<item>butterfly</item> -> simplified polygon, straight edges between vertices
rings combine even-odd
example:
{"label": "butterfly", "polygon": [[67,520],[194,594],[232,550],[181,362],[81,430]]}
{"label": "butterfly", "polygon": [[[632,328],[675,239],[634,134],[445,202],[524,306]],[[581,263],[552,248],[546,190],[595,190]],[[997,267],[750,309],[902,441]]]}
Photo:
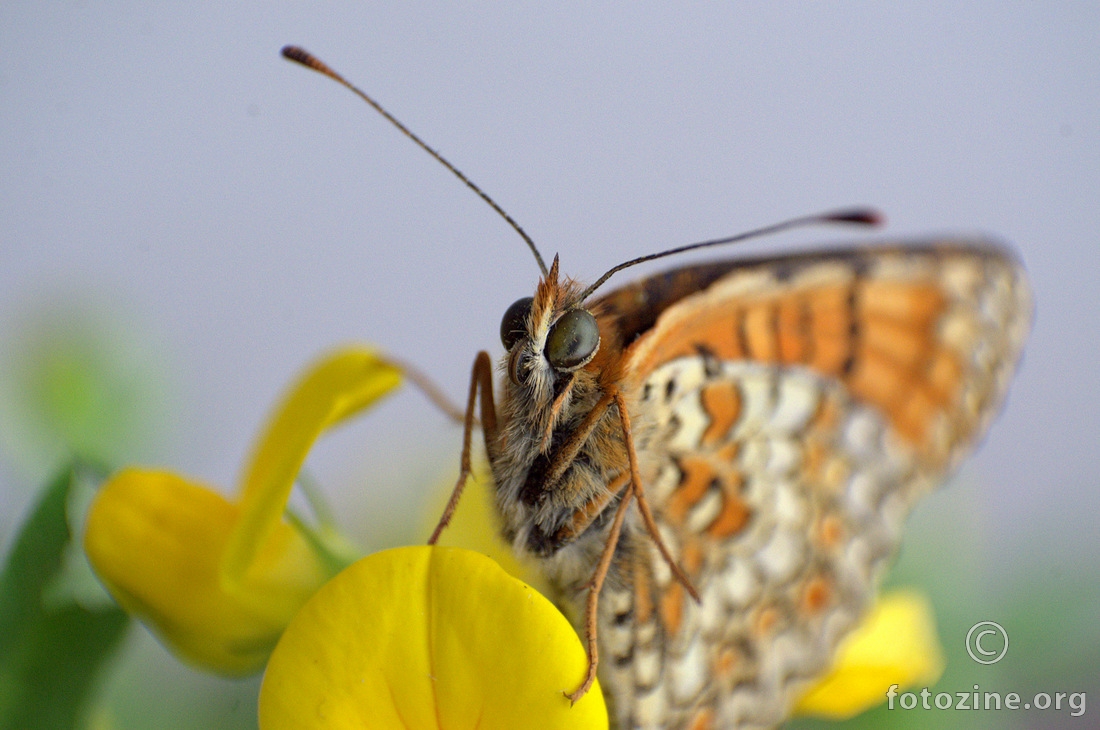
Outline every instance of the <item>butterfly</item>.
{"label": "butterfly", "polygon": [[[1029,330],[1033,302],[1023,268],[1007,247],[982,239],[912,242],[720,261],[674,269],[595,297],[609,276],[652,255],[615,267],[588,288],[560,274],[558,258],[547,268],[530,239],[483,192],[370,99],[299,48],[283,54],[333,77],[358,93],[495,207],[528,242],[543,272],[533,295],[514,302],[502,318],[499,396],[494,396],[492,360],[484,350],[475,359],[466,408],[461,475],[432,542],[447,523],[470,472],[471,435],[478,412],[504,535],[517,551],[536,560],[587,642],[590,673],[570,698],[586,693],[598,671],[621,728],[768,728],[782,722],[802,690],[828,668],[840,641],[851,632],[874,599],[877,584],[900,542],[906,516],[917,500],[940,483],[978,443],[1001,408]],[[857,212],[792,220],[764,231],[821,222],[870,223],[873,215]],[[659,254],[729,243],[725,238]]]}
{"label": "butterfly", "polygon": [[[780,722],[806,684],[828,668],[835,649],[870,605],[878,580],[900,542],[905,517],[915,501],[941,481],[977,443],[1001,406],[1030,325],[1031,297],[1021,266],[1004,248],[983,241],[945,241],[718,262],[660,273],[585,304],[577,284],[559,278],[556,261],[531,298],[513,304],[501,323],[505,355],[499,415],[488,397],[481,406],[487,449],[506,536],[519,551],[537,559],[562,599],[590,635],[595,622],[602,677],[623,728],[771,727]],[[648,500],[659,542],[640,510],[625,510],[632,488]],[[602,590],[592,581],[608,559]]]}

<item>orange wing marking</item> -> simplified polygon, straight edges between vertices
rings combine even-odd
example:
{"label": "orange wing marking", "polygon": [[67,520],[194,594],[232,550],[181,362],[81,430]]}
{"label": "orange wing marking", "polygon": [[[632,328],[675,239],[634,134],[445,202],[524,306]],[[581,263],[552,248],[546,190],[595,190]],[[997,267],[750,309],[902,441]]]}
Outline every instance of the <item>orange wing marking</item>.
{"label": "orange wing marking", "polygon": [[[823,375],[840,379],[855,397],[879,409],[902,438],[920,450],[936,418],[955,403],[962,387],[963,367],[956,352],[940,339],[936,329],[947,309],[948,298],[935,282],[851,278],[843,283],[805,286],[743,303],[701,295],[694,301],[680,303],[680,320],[659,334],[644,335],[635,346],[654,336],[660,340],[647,343],[645,359],[632,369],[645,375],[658,365],[679,358],[697,356],[701,347],[721,360],[734,361],[748,359],[759,362],[806,366]],[[712,420],[704,435],[704,445],[718,442],[743,410],[738,391],[727,383],[703,392],[703,405]]]}

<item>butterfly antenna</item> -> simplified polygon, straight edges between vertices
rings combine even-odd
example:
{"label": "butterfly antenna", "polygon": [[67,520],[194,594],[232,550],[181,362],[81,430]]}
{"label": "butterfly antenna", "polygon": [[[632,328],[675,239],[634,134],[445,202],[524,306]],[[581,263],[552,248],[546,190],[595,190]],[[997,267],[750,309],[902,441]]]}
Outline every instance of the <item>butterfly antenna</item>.
{"label": "butterfly antenna", "polygon": [[548,269],[534,242],[515,220],[507,213],[484,191],[438,152],[421,139],[370,96],[358,88],[317,58],[300,47],[286,45],[281,52],[284,57],[332,79],[354,93],[373,108],[407,137],[451,172],[471,189],[512,227],[530,248],[544,277],[548,275]]}
{"label": "butterfly antenna", "polygon": [[735,243],[762,236],[769,235],[793,228],[813,225],[838,223],[868,226],[877,226],[882,224],[885,218],[878,212],[870,208],[835,211],[799,217],[728,237],[699,242],[640,257],[620,264],[612,268],[605,273],[582,293],[579,301],[584,301],[615,273],[638,264],[693,250]]}

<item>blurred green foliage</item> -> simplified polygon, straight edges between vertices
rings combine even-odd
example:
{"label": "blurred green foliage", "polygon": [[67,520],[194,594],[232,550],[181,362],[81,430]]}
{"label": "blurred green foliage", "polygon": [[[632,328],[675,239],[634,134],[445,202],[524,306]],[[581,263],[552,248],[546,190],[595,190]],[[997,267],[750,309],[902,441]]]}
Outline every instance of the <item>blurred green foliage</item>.
{"label": "blurred green foliage", "polygon": [[0,351],[0,449],[22,478],[36,485],[74,458],[87,462],[115,466],[147,456],[165,434],[171,396],[164,348],[154,343],[148,332],[120,308],[95,300],[63,299],[33,307],[14,321]]}
{"label": "blurred green foliage", "polygon": [[48,590],[64,569],[64,554],[73,536],[66,516],[67,501],[76,473],[68,468],[47,488],[19,534],[0,577],[0,730],[65,730],[82,726],[84,714],[92,707],[101,667],[111,656],[129,624],[128,616],[112,604],[89,609],[73,601],[47,597]]}

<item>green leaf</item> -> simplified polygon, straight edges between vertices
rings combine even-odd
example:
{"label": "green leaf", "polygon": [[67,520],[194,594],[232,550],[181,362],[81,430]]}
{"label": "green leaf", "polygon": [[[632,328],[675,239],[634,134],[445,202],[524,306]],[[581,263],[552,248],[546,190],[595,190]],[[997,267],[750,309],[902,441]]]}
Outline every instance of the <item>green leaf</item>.
{"label": "green leaf", "polygon": [[44,601],[44,595],[62,569],[64,552],[72,537],[66,517],[66,500],[76,475],[68,469],[48,487],[17,538],[0,577],[0,730],[64,730],[79,727],[91,693],[96,688],[97,670],[109,658],[130,623],[125,613],[113,606],[90,610],[72,602]]}

